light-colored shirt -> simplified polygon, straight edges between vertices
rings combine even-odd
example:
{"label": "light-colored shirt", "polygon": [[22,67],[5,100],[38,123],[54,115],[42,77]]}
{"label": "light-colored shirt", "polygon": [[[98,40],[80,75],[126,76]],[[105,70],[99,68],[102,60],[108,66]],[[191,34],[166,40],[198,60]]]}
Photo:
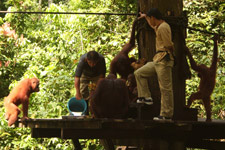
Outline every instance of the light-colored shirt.
{"label": "light-colored shirt", "polygon": [[[163,59],[166,55],[168,52],[170,55],[170,59],[173,60],[174,60],[173,56],[172,56],[170,51],[165,47],[173,47],[174,43],[173,45],[172,38],[171,29],[169,25],[169,24],[164,21],[164,22],[161,23],[158,27],[159,28],[154,28],[156,35],[156,54],[153,59],[154,62],[157,62]],[[160,51],[166,51],[164,52],[158,52]]]}

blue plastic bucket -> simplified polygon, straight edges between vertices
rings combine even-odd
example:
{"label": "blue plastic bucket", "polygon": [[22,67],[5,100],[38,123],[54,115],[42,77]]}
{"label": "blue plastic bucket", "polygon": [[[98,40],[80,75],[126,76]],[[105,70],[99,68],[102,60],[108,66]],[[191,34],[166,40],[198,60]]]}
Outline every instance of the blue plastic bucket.
{"label": "blue plastic bucket", "polygon": [[70,113],[70,115],[76,116],[80,116],[85,115],[85,113],[87,109],[87,104],[85,100],[84,99],[78,100],[74,97],[73,97],[68,101],[67,106],[67,107]]}

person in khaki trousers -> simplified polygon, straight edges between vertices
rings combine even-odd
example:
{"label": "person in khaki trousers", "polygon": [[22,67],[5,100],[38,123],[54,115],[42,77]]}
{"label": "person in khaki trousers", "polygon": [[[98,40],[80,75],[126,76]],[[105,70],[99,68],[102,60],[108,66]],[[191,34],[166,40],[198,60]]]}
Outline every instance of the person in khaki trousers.
{"label": "person in khaki trousers", "polygon": [[144,103],[149,105],[153,104],[153,101],[148,86],[148,78],[156,74],[157,74],[160,89],[161,95],[161,105],[160,114],[158,117],[154,117],[154,120],[171,120],[172,116],[173,116],[174,106],[173,94],[172,81],[172,68],[174,64],[174,57],[173,52],[174,48],[171,35],[171,30],[169,25],[163,20],[162,21],[162,16],[159,10],[155,8],[153,8],[148,11],[147,15],[142,13],[140,13],[140,15],[139,19],[144,18],[145,18],[150,26],[155,30],[156,36],[156,53],[154,57],[153,58],[153,62],[149,62],[134,72],[137,83],[137,87],[138,93],[137,103]]}

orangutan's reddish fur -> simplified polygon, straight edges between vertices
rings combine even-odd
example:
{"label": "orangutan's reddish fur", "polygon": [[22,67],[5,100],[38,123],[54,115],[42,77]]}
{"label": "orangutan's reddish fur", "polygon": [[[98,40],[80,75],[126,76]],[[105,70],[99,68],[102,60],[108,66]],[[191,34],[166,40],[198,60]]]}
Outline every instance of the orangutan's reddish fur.
{"label": "orangutan's reddish fur", "polygon": [[116,79],[116,76],[113,74],[108,74],[107,78],[99,80],[96,87],[95,91],[92,93],[90,101],[90,110],[93,116],[93,117],[98,118],[117,118],[117,119],[126,117],[128,110],[129,99],[128,92],[125,82],[123,79]]}
{"label": "orangutan's reddish fur", "polygon": [[137,19],[136,19],[133,24],[132,29],[130,40],[123,48],[115,57],[111,62],[110,67],[110,73],[116,75],[117,75],[117,72],[121,77],[121,78],[126,80],[129,74],[134,72],[134,70],[131,66],[131,63],[136,61],[136,59],[132,57],[130,59],[128,56],[129,52],[135,47],[135,28],[137,23]]}
{"label": "orangutan's reddish fur", "polygon": [[185,49],[188,57],[190,61],[191,67],[191,68],[197,72],[198,72],[198,76],[200,77],[200,81],[199,88],[198,92],[192,94],[188,100],[188,105],[186,106],[190,107],[193,101],[197,99],[202,99],[204,106],[206,110],[207,117],[206,121],[211,121],[211,95],[215,86],[216,80],[215,82],[217,66],[218,56],[218,51],[217,42],[218,38],[216,34],[214,37],[214,47],[213,52],[212,63],[210,67],[207,67],[207,66],[203,64],[197,65],[192,56],[188,48],[186,47]]}
{"label": "orangutan's reddish fur", "polygon": [[10,126],[16,122],[20,113],[20,109],[18,107],[21,103],[22,105],[23,116],[22,120],[27,119],[28,117],[28,107],[30,94],[34,92],[38,92],[39,90],[39,80],[36,78],[33,78],[29,79],[25,79],[19,82],[10,93],[4,100],[4,104],[6,111],[5,117],[8,122],[8,126]]}
{"label": "orangutan's reddish fur", "polygon": [[136,102],[138,95],[137,90],[137,86],[135,77],[133,73],[131,74],[129,74],[126,82],[126,85],[128,89],[129,99],[130,99],[130,103]]}

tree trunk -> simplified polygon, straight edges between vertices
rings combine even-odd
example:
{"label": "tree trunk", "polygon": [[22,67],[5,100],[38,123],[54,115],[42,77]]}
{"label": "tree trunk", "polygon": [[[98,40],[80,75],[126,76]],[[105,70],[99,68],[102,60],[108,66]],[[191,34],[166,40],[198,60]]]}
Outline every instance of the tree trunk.
{"label": "tree trunk", "polygon": [[[170,24],[172,32],[172,39],[174,43],[175,49],[176,61],[176,65],[173,69],[173,80],[174,102],[174,119],[179,120],[197,120],[197,111],[192,109],[188,109],[184,107],[185,105],[185,80],[190,76],[190,72],[184,52],[183,48],[185,44],[185,29],[182,25],[182,18],[185,18],[183,14],[183,0],[139,0],[139,11],[144,12],[142,13],[147,13],[150,8],[158,8],[164,17],[165,21]],[[139,57],[141,58],[145,57],[148,61],[152,61],[154,55],[156,51],[155,46],[155,33],[153,29],[148,25],[146,20],[144,19],[140,21],[138,29],[138,33],[137,37],[138,41]],[[160,109],[160,89],[159,89],[157,77],[149,78],[149,86],[154,102],[154,116],[159,115]],[[176,25],[179,24],[181,25]]]}
{"label": "tree trunk", "polygon": [[166,16],[167,15],[167,11],[172,11],[175,17],[176,16],[181,16],[183,11],[183,0],[139,0],[140,11],[147,13],[150,8],[158,8],[162,14],[162,15]]}

